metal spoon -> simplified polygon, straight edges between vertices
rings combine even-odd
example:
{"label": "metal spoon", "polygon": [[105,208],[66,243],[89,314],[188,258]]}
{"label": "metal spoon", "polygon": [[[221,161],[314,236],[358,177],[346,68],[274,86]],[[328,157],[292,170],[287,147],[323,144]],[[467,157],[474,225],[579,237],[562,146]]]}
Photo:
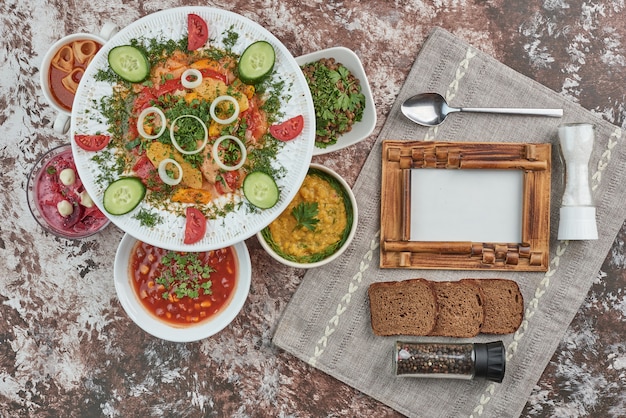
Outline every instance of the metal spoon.
{"label": "metal spoon", "polygon": [[473,108],[467,107],[457,108],[449,107],[444,97],[436,93],[423,93],[411,97],[402,103],[401,108],[404,115],[415,123],[426,126],[433,126],[441,124],[449,113],[462,112],[492,113],[503,114],[532,115],[538,116],[563,117],[563,109],[541,109],[519,108]]}

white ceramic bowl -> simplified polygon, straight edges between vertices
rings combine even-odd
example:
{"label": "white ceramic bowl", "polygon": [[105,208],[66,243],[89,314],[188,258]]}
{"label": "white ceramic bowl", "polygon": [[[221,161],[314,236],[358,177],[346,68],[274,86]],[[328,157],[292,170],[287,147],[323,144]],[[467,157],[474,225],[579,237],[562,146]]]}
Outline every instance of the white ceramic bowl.
{"label": "white ceramic bowl", "polygon": [[313,151],[313,155],[321,155],[339,150],[357,143],[368,137],[373,131],[375,127],[377,119],[376,111],[370,86],[365,71],[361,62],[357,55],[350,49],[343,47],[333,47],[296,57],[296,62],[300,66],[317,61],[323,58],[334,58],[336,62],[343,64],[354,76],[360,80],[361,90],[365,97],[365,107],[362,120],[354,124],[351,131],[344,134],[339,137],[336,143],[325,148],[320,148],[316,146]]}
{"label": "white ceramic bowl", "polygon": [[343,244],[333,253],[327,257],[316,262],[306,263],[289,260],[278,254],[272,246],[265,238],[264,233],[269,233],[268,227],[256,234],[257,238],[264,249],[270,256],[281,263],[291,267],[307,269],[319,267],[329,263],[341,256],[350,244],[355,235],[358,223],[358,210],[355,197],[351,189],[345,180],[341,176],[331,169],[319,164],[311,164],[309,169],[318,170],[327,174],[336,179],[346,192],[352,207],[353,220],[347,237]]}
{"label": "white ceramic bowl", "polygon": [[86,40],[95,41],[100,49],[105,44],[106,40],[100,36],[88,33],[76,33],[64,37],[55,42],[49,49],[44,56],[40,69],[40,81],[42,92],[50,105],[57,111],[57,115],[53,125],[55,131],[59,133],[64,133],[68,131],[70,125],[71,109],[67,109],[62,106],[53,95],[50,83],[51,62],[57,52],[64,46],[80,40]]}
{"label": "white ceramic bowl", "polygon": [[71,111],[65,108],[55,99],[50,86],[50,80],[51,62],[58,50],[63,46],[78,40],[92,40],[98,43],[101,48],[119,29],[117,25],[112,22],[105,22],[102,27],[98,35],[89,33],[77,33],[66,36],[56,41],[48,50],[44,55],[43,60],[40,66],[40,83],[44,96],[52,107],[57,111],[57,116],[53,125],[54,130],[58,133],[64,133],[68,131],[70,124]]}
{"label": "white ceramic bowl", "polygon": [[229,325],[241,310],[248,296],[251,282],[251,263],[248,251],[244,241],[233,245],[238,261],[238,274],[236,287],[229,303],[213,316],[197,324],[184,327],[175,327],[160,320],[145,309],[139,300],[132,286],[129,270],[131,252],[137,240],[128,234],[125,234],[121,241],[116,254],[114,269],[114,281],[117,294],[121,304],[129,317],[144,331],[156,337],[173,342],[187,342],[200,340],[214,335]]}

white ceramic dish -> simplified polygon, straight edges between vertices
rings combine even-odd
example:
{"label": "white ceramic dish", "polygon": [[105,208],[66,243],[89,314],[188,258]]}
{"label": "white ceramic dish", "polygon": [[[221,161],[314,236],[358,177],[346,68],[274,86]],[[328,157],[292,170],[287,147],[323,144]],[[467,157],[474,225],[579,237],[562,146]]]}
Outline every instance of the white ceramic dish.
{"label": "white ceramic dish", "polygon": [[[128,214],[120,216],[110,216],[111,221],[124,231],[147,243],[166,249],[182,251],[202,251],[227,247],[250,237],[265,227],[279,215],[292,199],[305,177],[312,155],[315,139],[313,102],[305,79],[294,58],[280,41],[264,28],[252,21],[235,13],[208,7],[180,7],[151,14],[122,29],[103,46],[85,72],[75,98],[71,123],[72,138],[75,133],[89,134],[108,131],[108,125],[95,104],[112,93],[112,85],[107,82],[96,81],[95,76],[99,70],[108,68],[107,56],[112,47],[128,44],[132,39],[153,38],[178,40],[187,35],[187,14],[192,13],[199,15],[208,23],[210,40],[217,46],[222,46],[225,35],[231,27],[240,35],[231,50],[240,55],[248,45],[257,40],[265,40],[273,45],[276,53],[275,76],[289,86],[289,101],[280,105],[286,119],[301,114],[305,119],[305,126],[301,135],[293,141],[286,142],[277,155],[273,165],[284,168],[285,176],[276,180],[281,192],[280,201],[272,208],[251,213],[246,204],[239,205],[243,198],[239,195],[230,200],[224,199],[217,202],[222,205],[233,201],[236,209],[222,218],[210,222],[205,237],[195,244],[187,245],[183,243],[185,218],[174,213],[152,207],[145,201]],[[104,210],[102,200],[104,191],[107,185],[97,181],[103,170],[91,160],[96,155],[103,154],[84,151],[71,140],[77,168],[88,192],[100,209]],[[164,220],[161,224],[151,227],[144,226],[133,216],[143,208],[157,212]],[[111,166],[115,163],[111,157]]]}
{"label": "white ceramic dish", "polygon": [[116,254],[114,269],[114,281],[117,294],[121,304],[128,316],[142,329],[153,336],[166,340],[176,342],[184,342],[195,341],[210,337],[228,326],[241,310],[248,296],[251,280],[251,262],[247,248],[243,242],[237,243],[234,247],[238,260],[238,277],[235,292],[229,304],[211,318],[192,326],[182,328],[171,326],[152,315],[142,306],[130,282],[129,265],[131,252],[137,240],[128,234],[125,234],[121,241]]}
{"label": "white ceramic dish", "polygon": [[311,164],[309,168],[318,170],[330,175],[338,181],[346,192],[351,203],[353,215],[353,221],[348,235],[342,246],[329,256],[319,261],[311,263],[302,263],[286,259],[279,255],[266,240],[263,235],[263,231],[257,232],[257,238],[264,249],[270,256],[281,263],[291,267],[307,269],[319,267],[329,263],[341,256],[348,247],[353,239],[357,229],[358,221],[358,209],[355,197],[350,187],[344,179],[337,173],[331,169],[319,164]]}
{"label": "white ceramic dish", "polygon": [[61,106],[57,101],[52,92],[50,80],[51,64],[53,58],[58,51],[64,46],[79,40],[88,40],[95,41],[100,48],[107,40],[99,36],[87,33],[76,33],[64,37],[53,44],[44,56],[40,69],[40,81],[42,92],[50,105],[58,112],[53,125],[54,130],[58,133],[65,133],[69,129],[71,112]]}
{"label": "white ceramic dish", "polygon": [[320,148],[316,146],[313,151],[313,155],[321,155],[339,150],[355,144],[368,137],[373,131],[376,125],[377,119],[376,111],[370,86],[365,71],[361,62],[357,55],[350,49],[343,47],[333,47],[297,57],[296,62],[301,66],[318,60],[324,58],[334,58],[336,62],[343,64],[352,74],[360,80],[361,90],[365,97],[365,107],[362,120],[354,124],[351,131],[344,134],[339,137],[336,143],[325,148]]}

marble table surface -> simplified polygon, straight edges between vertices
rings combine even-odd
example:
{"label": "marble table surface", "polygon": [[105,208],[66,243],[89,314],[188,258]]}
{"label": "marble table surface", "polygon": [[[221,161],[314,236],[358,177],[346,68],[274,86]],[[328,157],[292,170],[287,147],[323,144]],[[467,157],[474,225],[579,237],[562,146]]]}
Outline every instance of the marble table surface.
{"label": "marble table surface", "polygon": [[[37,158],[47,150],[70,140],[51,129],[55,114],[40,92],[38,66],[49,45],[64,35],[77,32],[95,32],[108,20],[122,27],[147,14],[175,6],[201,4],[186,0],[119,1],[5,0],[0,4],[0,121],[1,201],[3,217],[0,237],[0,417],[178,416],[301,417],[399,416],[395,411],[277,349],[270,341],[281,314],[305,272],[277,264],[262,250],[255,237],[246,241],[254,268],[249,299],[235,322],[214,337],[194,343],[169,343],[145,334],[125,315],[112,286],[113,257],[123,233],[113,225],[91,239],[70,242],[45,233],[33,220],[26,205],[26,176]],[[277,36],[295,56],[340,44],[355,51],[363,62],[374,96],[379,121],[373,134],[360,144],[313,159],[336,170],[353,184],[428,32],[435,26],[442,27],[518,71],[534,79],[622,128],[626,127],[626,3],[622,0],[551,0],[522,2],[517,0],[302,1],[232,0],[200,3],[237,12],[261,24]],[[587,297],[529,399],[522,416],[539,417],[626,417],[626,285],[624,242],[626,227],[622,227]]]}

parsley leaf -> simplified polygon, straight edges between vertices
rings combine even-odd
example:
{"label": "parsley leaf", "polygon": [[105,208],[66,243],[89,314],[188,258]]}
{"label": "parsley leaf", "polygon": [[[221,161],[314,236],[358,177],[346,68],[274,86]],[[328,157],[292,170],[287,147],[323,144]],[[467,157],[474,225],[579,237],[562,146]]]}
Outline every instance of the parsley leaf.
{"label": "parsley leaf", "polygon": [[297,224],[294,230],[301,227],[305,228],[311,231],[315,231],[317,223],[319,223],[319,219],[316,217],[319,213],[318,204],[317,202],[303,202],[298,205],[292,209],[292,215],[296,218]]}

